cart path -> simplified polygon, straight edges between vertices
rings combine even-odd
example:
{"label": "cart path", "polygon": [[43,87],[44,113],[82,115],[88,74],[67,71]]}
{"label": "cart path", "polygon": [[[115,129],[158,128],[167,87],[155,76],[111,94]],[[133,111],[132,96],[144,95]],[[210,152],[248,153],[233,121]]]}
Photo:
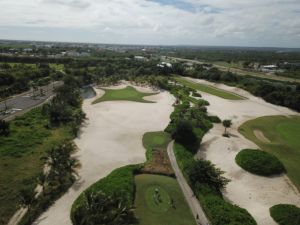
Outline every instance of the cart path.
{"label": "cart path", "polygon": [[[194,194],[183,175],[177,163],[175,155],[173,149],[174,141],[173,141],[171,142],[170,142],[167,148],[167,150],[173,170],[174,170],[177,180],[187,201],[194,216],[197,222],[197,224],[205,225],[209,224],[208,218],[206,216],[200,204],[200,203]],[[197,216],[198,214],[198,218],[197,220]]]}

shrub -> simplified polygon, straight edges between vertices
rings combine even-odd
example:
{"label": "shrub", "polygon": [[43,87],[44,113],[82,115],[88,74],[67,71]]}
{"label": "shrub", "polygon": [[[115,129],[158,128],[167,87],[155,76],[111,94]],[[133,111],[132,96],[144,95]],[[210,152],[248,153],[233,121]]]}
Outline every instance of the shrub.
{"label": "shrub", "polygon": [[296,225],[300,224],[300,208],[297,207],[293,205],[285,204],[278,204],[280,205],[276,205],[270,208],[270,214],[273,219],[280,225]]}
{"label": "shrub", "polygon": [[176,127],[172,134],[172,138],[174,138],[176,142],[177,142],[185,146],[193,152],[194,152],[198,149],[199,145],[198,143],[199,141],[193,129],[193,128],[192,124],[188,121],[179,121],[176,125]]}
{"label": "shrub", "polygon": [[285,172],[285,169],[282,163],[273,155],[269,153],[259,150],[248,149],[244,149],[238,153],[235,159],[237,164],[245,170],[258,175],[268,176],[278,174]]}

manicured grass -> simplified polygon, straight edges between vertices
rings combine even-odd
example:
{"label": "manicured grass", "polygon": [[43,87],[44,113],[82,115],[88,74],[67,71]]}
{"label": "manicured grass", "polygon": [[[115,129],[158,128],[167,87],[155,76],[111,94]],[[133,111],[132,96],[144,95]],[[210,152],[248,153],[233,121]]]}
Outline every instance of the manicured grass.
{"label": "manicured grass", "polygon": [[[144,175],[135,175],[136,189],[136,193],[135,204],[136,208],[135,212],[138,219],[140,225],[163,225],[167,224],[178,225],[192,225],[196,224],[193,216],[187,204],[179,186],[176,180],[172,178],[166,176],[154,175]],[[160,196],[160,201],[159,197],[155,197],[155,193],[157,190]]]}
{"label": "manicured grass", "polygon": [[7,137],[0,137],[0,225],[6,224],[9,219],[19,207],[19,199],[18,195],[21,189],[35,188],[38,176],[42,170],[43,166],[43,161],[41,158],[48,149],[63,142],[65,139],[72,138],[70,133],[70,128],[64,126],[56,129],[48,129],[44,126],[47,124],[47,118],[41,114],[40,109],[35,109],[20,117],[11,122],[11,134]]}
{"label": "manicured grass", "polygon": [[[246,122],[239,128],[239,132],[247,138],[252,141],[256,143],[261,149],[271,153],[277,157],[283,164],[287,171],[287,174],[294,184],[300,191],[300,168],[299,164],[300,160],[300,117],[294,116],[295,117],[275,116],[269,116],[265,117],[262,117],[252,120]],[[264,142],[256,137],[253,130],[260,130],[264,135],[271,143]]]}
{"label": "manicured grass", "polygon": [[168,144],[171,140],[170,134],[162,131],[158,131],[160,132],[149,132],[144,134],[143,139],[143,144],[147,151],[146,150],[146,155],[148,160],[151,160],[152,156],[152,150],[155,149],[163,149],[165,152]]}
{"label": "manicured grass", "polygon": [[202,84],[189,81],[184,78],[180,77],[175,77],[174,79],[181,84],[199,91],[205,92],[222,98],[230,100],[244,100],[245,98],[241,96],[234,93],[230,92],[220,89],[214,87],[209,85]]}
{"label": "manicured grass", "polygon": [[103,89],[105,90],[105,94],[101,97],[95,100],[92,104],[94,104],[105,101],[121,101],[119,100],[128,101],[133,101],[145,103],[151,103],[153,102],[149,101],[143,99],[144,97],[153,95],[156,93],[143,93],[138,91],[134,88],[130,86],[125,87],[127,88],[119,89]]}
{"label": "manicured grass", "polygon": [[285,204],[278,204],[280,205],[276,205],[270,208],[270,213],[273,219],[280,225],[299,225],[300,223],[300,208],[297,207],[293,205]]}
{"label": "manicured grass", "polygon": [[245,170],[255,174],[266,176],[274,175],[279,174],[285,172],[284,166],[282,164],[275,156],[267,152],[259,150],[248,149],[244,149],[238,153],[235,159],[237,164]]}

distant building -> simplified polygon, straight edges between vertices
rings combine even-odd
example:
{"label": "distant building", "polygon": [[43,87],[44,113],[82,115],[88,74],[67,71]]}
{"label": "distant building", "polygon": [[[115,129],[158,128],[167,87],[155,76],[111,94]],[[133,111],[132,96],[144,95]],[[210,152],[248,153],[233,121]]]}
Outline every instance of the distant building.
{"label": "distant building", "polygon": [[162,62],[158,64],[157,63],[157,67],[161,67],[162,68],[167,67],[172,68],[172,64],[167,62]]}
{"label": "distant building", "polygon": [[141,56],[134,56],[135,61],[136,60],[145,61],[147,60],[145,57]]}
{"label": "distant building", "polygon": [[277,70],[277,66],[275,65],[262,65],[260,68],[261,71],[264,72],[273,72]]}

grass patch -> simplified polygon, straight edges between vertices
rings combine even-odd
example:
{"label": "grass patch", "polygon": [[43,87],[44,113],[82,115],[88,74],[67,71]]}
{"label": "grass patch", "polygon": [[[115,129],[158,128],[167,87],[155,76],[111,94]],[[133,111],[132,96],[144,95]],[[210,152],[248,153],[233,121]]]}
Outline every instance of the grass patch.
{"label": "grass patch", "polygon": [[180,77],[174,77],[175,80],[181,84],[199,91],[205,92],[209,94],[217,96],[225,99],[232,100],[243,100],[246,98],[234,93],[230,92],[220,89],[216,88],[212,86],[198,83],[192,82],[189,81],[184,78]]}
{"label": "grass patch", "polygon": [[[164,224],[181,225],[183,224],[188,225],[192,225],[196,224],[192,214],[187,204],[179,186],[176,180],[173,178],[157,175],[147,175],[138,175],[135,177],[136,187],[136,193],[135,204],[136,208],[135,213],[139,221],[139,225],[153,225]],[[156,198],[155,195],[156,191],[158,191],[160,197]]]}
{"label": "grass patch", "polygon": [[134,87],[128,86],[126,88],[120,89],[103,89],[105,90],[105,94],[101,97],[92,102],[92,104],[95,104],[100,102],[109,101],[132,101],[146,103],[153,103],[152,101],[148,101],[143,99],[144,97],[153,95],[156,93],[144,93],[137,91]]}
{"label": "grass patch", "polygon": [[[289,177],[298,189],[300,191],[300,169],[299,165],[300,157],[300,117],[294,116],[295,117],[275,116],[269,116],[265,117],[262,117],[252,120],[246,122],[239,128],[239,132],[247,138],[257,144],[261,149],[274,155],[282,162],[286,170]],[[264,142],[256,137],[253,130],[259,130],[263,132],[263,133],[270,142],[270,143]]]}
{"label": "grass patch", "polygon": [[296,225],[300,224],[300,208],[297,207],[293,205],[285,204],[278,204],[280,205],[276,205],[270,208],[270,214],[273,219],[280,225]]}
{"label": "grass patch", "polygon": [[23,189],[34,189],[37,184],[37,178],[42,170],[44,162],[41,158],[47,150],[62,143],[66,139],[72,139],[70,128],[66,126],[54,129],[46,129],[47,117],[42,115],[41,110],[38,108],[32,110],[29,112],[11,122],[11,134],[7,137],[0,137],[0,217],[0,225],[6,224],[9,219],[19,207],[19,199],[18,194]]}
{"label": "grass patch", "polygon": [[286,171],[282,163],[273,155],[267,152],[266,152],[259,150],[248,149],[244,149],[238,153],[235,159],[236,163],[241,167],[247,171],[258,175],[268,176],[273,175],[280,174]]}

